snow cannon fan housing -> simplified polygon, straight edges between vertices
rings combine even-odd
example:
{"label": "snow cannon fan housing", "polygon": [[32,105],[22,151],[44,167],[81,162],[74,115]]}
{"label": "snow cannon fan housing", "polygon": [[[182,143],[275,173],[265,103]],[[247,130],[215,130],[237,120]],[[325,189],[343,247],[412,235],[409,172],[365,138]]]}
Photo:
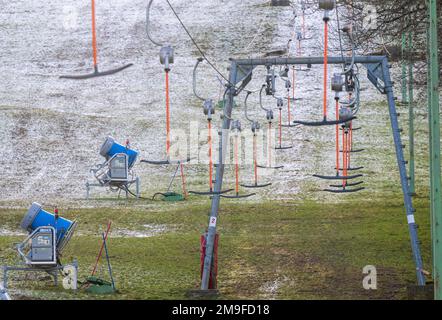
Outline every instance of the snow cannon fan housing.
{"label": "snow cannon fan housing", "polygon": [[138,156],[138,152],[129,148],[118,143],[111,137],[107,137],[105,141],[100,150],[100,154],[108,160],[117,154],[126,154],[128,158],[128,165],[129,169],[133,167],[135,163]]}
{"label": "snow cannon fan housing", "polygon": [[61,217],[56,218],[55,215],[44,210],[40,204],[34,202],[23,219],[21,223],[21,228],[27,231],[31,234],[35,232],[38,229],[44,227],[54,227],[56,234],[56,245],[58,250],[61,251],[66,245],[69,241],[72,236],[75,229],[77,223]]}
{"label": "snow cannon fan housing", "polygon": [[323,10],[332,10],[334,9],[336,5],[336,1],[334,0],[319,0],[319,8]]}

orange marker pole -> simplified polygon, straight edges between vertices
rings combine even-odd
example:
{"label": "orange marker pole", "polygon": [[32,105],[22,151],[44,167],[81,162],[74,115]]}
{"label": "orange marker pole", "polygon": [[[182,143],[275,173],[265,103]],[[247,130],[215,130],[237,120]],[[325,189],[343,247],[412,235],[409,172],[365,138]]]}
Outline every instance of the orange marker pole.
{"label": "orange marker pole", "polygon": [[288,110],[288,125],[290,125],[291,121],[291,110],[290,97],[289,88],[287,91],[287,98],[288,104],[287,102]]}
{"label": "orange marker pole", "polygon": [[235,185],[235,189],[237,196],[239,193],[239,172],[238,155],[238,137],[236,134],[235,139],[235,151],[234,149],[235,157],[235,179],[236,183]]}
{"label": "orange marker pole", "polygon": [[211,120],[208,120],[208,131],[209,131],[208,135],[209,153],[209,187],[211,193],[213,190],[213,169],[212,150],[212,143],[211,124]]}
{"label": "orange marker pole", "polygon": [[254,171],[255,185],[259,184],[258,183],[258,179],[257,164],[257,151],[256,134],[254,134],[253,139],[253,148],[254,166]]}
{"label": "orange marker pole", "polygon": [[323,107],[323,111],[324,119],[326,119],[327,115],[327,94],[328,66],[328,23],[329,22],[325,21],[324,26],[324,92],[323,103],[324,103]]}
{"label": "orange marker pole", "polygon": [[282,110],[283,109],[279,108],[279,145],[281,148],[282,144]]}
{"label": "orange marker pole", "polygon": [[268,166],[271,167],[271,144],[272,146],[271,139],[271,132],[272,124],[273,123],[269,122],[268,129]]}
{"label": "orange marker pole", "polygon": [[98,68],[97,55],[97,51],[96,32],[95,11],[95,0],[92,0],[92,41],[93,53],[93,57],[94,67],[95,71],[99,71],[96,69]]}
{"label": "orange marker pole", "polygon": [[184,167],[182,163],[180,163],[180,168],[182,183],[183,194],[185,199],[187,199],[188,195],[186,185],[186,181],[184,173]]}
{"label": "orange marker pole", "polygon": [[349,140],[349,144],[348,151],[349,149],[348,158],[348,166],[350,169],[351,163],[351,158],[352,142],[353,135],[352,130],[352,122],[350,123]]}
{"label": "orange marker pole", "polygon": [[294,100],[295,97],[295,66],[293,66],[292,75],[292,94]]}
{"label": "orange marker pole", "polygon": [[[340,157],[339,152],[340,154],[339,145],[339,126],[337,123],[336,128],[336,166],[337,174],[339,177],[340,169],[340,163],[339,159]],[[338,122],[339,118],[339,100],[336,99],[336,119]]]}
{"label": "orange marker pole", "polygon": [[166,79],[165,77],[166,85],[166,133],[166,152],[168,159],[170,155],[170,153],[169,155],[170,147],[170,105],[169,86],[169,73],[170,72],[166,71]]}
{"label": "orange marker pole", "polygon": [[[347,147],[346,138],[345,130],[343,127],[342,141],[343,139],[343,176],[346,177],[346,161],[347,157],[346,152],[346,145]],[[343,187],[347,186],[346,185],[346,181],[347,180],[343,179]]]}

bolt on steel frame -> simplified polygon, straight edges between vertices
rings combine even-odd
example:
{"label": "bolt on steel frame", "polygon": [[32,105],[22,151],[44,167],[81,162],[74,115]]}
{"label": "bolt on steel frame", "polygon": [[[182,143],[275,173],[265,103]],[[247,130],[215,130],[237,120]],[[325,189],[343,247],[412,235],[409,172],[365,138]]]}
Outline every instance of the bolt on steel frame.
{"label": "bolt on steel frame", "polygon": [[[222,190],[226,153],[233,105],[235,97],[245,88],[252,78],[253,69],[258,66],[295,65],[321,65],[325,62],[323,57],[303,57],[301,58],[274,58],[252,59],[231,59],[230,71],[228,87],[221,134],[219,158],[219,163],[216,170],[216,176],[215,193],[212,199],[203,271],[201,282],[201,290],[208,290],[210,274],[212,264],[215,236],[220,203],[220,194],[216,194]],[[415,210],[412,205],[412,200],[408,181],[407,170],[401,140],[394,95],[390,72],[390,66],[386,57],[382,56],[356,56],[354,63],[366,65],[368,72],[368,79],[381,93],[387,95],[390,119],[392,129],[399,172],[411,243],[418,285],[425,285],[425,278],[422,266],[422,261],[414,214]],[[336,57],[328,57],[328,64],[350,64],[352,58]]]}

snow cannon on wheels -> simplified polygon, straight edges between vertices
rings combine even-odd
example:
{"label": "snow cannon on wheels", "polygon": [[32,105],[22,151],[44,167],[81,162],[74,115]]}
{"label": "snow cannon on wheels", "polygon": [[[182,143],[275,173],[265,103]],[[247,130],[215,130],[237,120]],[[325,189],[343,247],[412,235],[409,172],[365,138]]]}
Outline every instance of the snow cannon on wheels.
{"label": "snow cannon on wheels", "polygon": [[77,290],[77,281],[78,265],[76,261],[68,265],[63,265],[61,261],[62,254],[67,245],[72,237],[77,225],[76,220],[72,221],[59,216],[58,209],[55,209],[54,214],[44,210],[41,205],[34,202],[21,222],[21,228],[29,233],[23,242],[16,245],[16,249],[21,260],[20,264],[13,266],[3,266],[3,288],[6,290],[8,286],[8,272],[13,271],[36,272],[46,272],[54,278],[55,285],[58,285],[58,275],[60,272],[63,276],[63,288]]}
{"label": "snow cannon on wheels", "polygon": [[[138,152],[130,148],[129,141],[126,141],[126,145],[119,144],[115,139],[109,136],[107,137],[100,150],[100,155],[104,157],[105,161],[101,164],[96,165],[96,168],[90,169],[98,183],[86,182],[86,198],[89,199],[91,186],[107,187],[112,191],[119,192],[124,191],[127,199],[130,194],[137,198],[140,198],[140,178],[132,171],[138,157]],[[134,183],[136,187],[135,193],[130,190],[130,188]]]}

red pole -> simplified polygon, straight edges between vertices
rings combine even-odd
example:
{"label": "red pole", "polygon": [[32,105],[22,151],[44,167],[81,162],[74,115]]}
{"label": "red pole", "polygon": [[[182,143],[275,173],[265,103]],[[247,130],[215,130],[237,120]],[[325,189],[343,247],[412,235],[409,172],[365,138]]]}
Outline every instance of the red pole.
{"label": "red pole", "polygon": [[[339,154],[340,150],[339,149],[339,126],[337,123],[336,128],[336,165],[337,175],[339,176],[340,169]],[[338,122],[339,118],[339,101],[340,100],[336,99],[336,119]]]}
{"label": "red pole", "polygon": [[325,21],[324,26],[324,92],[323,103],[324,103],[323,107],[323,111],[324,119],[326,119],[327,115],[327,91],[328,85],[327,87],[328,73],[328,23],[329,22]]}
{"label": "red pole", "polygon": [[238,155],[238,137],[236,134],[235,139],[235,151],[234,149],[235,157],[235,189],[237,196],[239,192],[239,172]]}
{"label": "red pole", "polygon": [[272,124],[273,123],[269,122],[268,127],[268,166],[271,167],[271,144],[272,146],[271,139],[271,132]]}
{"label": "red pole", "polygon": [[208,120],[208,128],[209,132],[208,134],[209,152],[209,187],[211,193],[213,189],[213,170],[212,151],[212,144],[211,125],[211,120]]}
{"label": "red pole", "polygon": [[170,142],[170,106],[169,87],[169,73],[170,72],[166,71],[166,118],[166,153],[168,158],[169,158]]}
{"label": "red pole", "polygon": [[96,32],[95,13],[95,0],[92,0],[92,41],[93,53],[94,67],[96,71],[97,65],[97,51]]}
{"label": "red pole", "polygon": [[292,75],[292,94],[294,100],[295,98],[295,66],[293,66]]}
{"label": "red pole", "polygon": [[[282,144],[282,110],[283,109],[279,108],[279,145],[281,148]],[[290,101],[290,98],[287,100]]]}
{"label": "red pole", "polygon": [[253,149],[254,165],[254,169],[255,185],[259,184],[258,183],[258,179],[257,164],[257,150],[256,141],[256,134],[254,134],[253,139]]}
{"label": "red pole", "polygon": [[102,242],[102,244],[94,266],[91,276],[94,276],[95,272],[103,251],[105,242],[107,240],[108,234],[110,230],[112,222],[112,221],[109,220],[107,227],[107,229],[105,233],[104,239]]}
{"label": "red pole", "polygon": [[182,163],[180,163],[180,170],[182,182],[182,186],[184,198],[187,199],[188,193],[187,195],[186,182],[184,172],[184,167]]}

